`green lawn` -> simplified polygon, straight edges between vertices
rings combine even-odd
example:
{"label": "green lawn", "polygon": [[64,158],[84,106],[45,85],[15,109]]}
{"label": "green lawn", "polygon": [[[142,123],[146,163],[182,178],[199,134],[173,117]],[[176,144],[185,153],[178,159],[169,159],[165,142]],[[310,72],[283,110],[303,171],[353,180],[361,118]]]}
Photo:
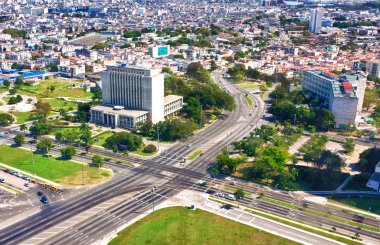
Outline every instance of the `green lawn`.
{"label": "green lawn", "polygon": [[247,96],[244,96],[244,97],[250,107],[251,106],[253,105],[253,102],[251,98]]}
{"label": "green lawn", "polygon": [[0,162],[15,168],[28,172],[33,176],[33,174],[64,185],[80,185],[82,181],[82,166],[84,171],[84,178],[83,180],[84,184],[93,184],[101,182],[108,178],[104,173],[109,171],[102,170],[99,172],[97,168],[92,167],[71,161],[57,159],[50,156],[50,160],[45,156],[38,154],[33,154],[35,164],[33,166],[31,151],[26,150],[5,145],[0,145]]}
{"label": "green lawn", "polygon": [[93,137],[94,141],[94,145],[101,146],[103,146],[105,143],[106,139],[114,134],[114,132],[110,131],[107,131],[103,132]]}
{"label": "green lawn", "polygon": [[9,91],[9,88],[1,85],[0,88],[0,93]]}
{"label": "green lawn", "polygon": [[78,132],[79,134],[79,127],[75,126],[74,127],[70,127],[66,126],[67,127],[53,127],[51,133],[49,134],[54,136],[58,131],[59,133],[59,131],[63,133],[67,131],[71,131],[74,130]]}
{"label": "green lawn", "polygon": [[[40,118],[35,112],[12,112],[11,114],[15,116],[16,118],[16,124],[23,124],[30,121],[36,120]],[[49,116],[53,116],[58,114],[52,112],[52,113],[49,114]]]}
{"label": "green lawn", "polygon": [[359,198],[352,198],[354,197],[348,198],[344,198],[334,197],[331,199],[335,202],[341,203],[350,206],[367,211],[369,211],[373,213],[380,214],[380,198],[369,198],[365,197]]}
{"label": "green lawn", "polygon": [[256,83],[252,81],[242,81],[235,83],[235,84],[244,89],[252,90],[260,88],[258,87],[260,86]]}
{"label": "green lawn", "polygon": [[[73,80],[51,79],[41,81],[39,85],[35,86],[23,85],[18,89],[18,93],[27,95],[31,96],[35,96],[39,98],[49,98],[68,97],[74,99],[91,99],[93,93],[85,92],[84,88],[73,88],[72,85],[75,84],[79,84],[80,82]],[[52,86],[56,87],[53,92],[48,89]]]}
{"label": "green lawn", "polygon": [[150,244],[159,245],[194,244],[200,244],[217,245],[222,244],[227,245],[260,244],[297,244],[297,243],[278,236],[273,235],[249,226],[238,223],[217,215],[200,210],[190,210],[184,207],[172,207],[156,211],[128,227],[119,233],[119,236],[112,240],[109,244],[113,245],[120,244],[137,245]]}
{"label": "green lawn", "polygon": [[77,108],[77,104],[72,102],[63,100],[55,99],[44,99],[44,101],[48,102],[50,104],[53,111],[58,111],[62,108],[66,110],[76,110]]}
{"label": "green lawn", "polygon": [[188,160],[193,160],[199,156],[202,152],[202,150],[198,149],[193,152],[188,156]]}

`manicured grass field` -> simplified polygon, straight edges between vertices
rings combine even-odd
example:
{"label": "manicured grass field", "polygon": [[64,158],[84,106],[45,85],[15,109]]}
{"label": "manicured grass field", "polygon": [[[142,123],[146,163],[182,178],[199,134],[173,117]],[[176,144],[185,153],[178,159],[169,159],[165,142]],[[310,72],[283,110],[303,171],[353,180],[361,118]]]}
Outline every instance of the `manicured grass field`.
{"label": "manicured grass field", "polygon": [[108,244],[115,245],[121,244],[136,245],[150,244],[159,245],[193,244],[223,245],[268,244],[296,244],[298,243],[268,233],[249,226],[238,223],[217,215],[200,210],[190,210],[184,207],[172,207],[156,211],[128,227],[119,233],[119,235]]}
{"label": "manicured grass field", "polygon": [[367,211],[369,211],[373,213],[380,214],[380,198],[369,198],[365,197],[361,198],[335,198],[334,196],[333,201],[336,202],[341,203],[350,206]]}
{"label": "manicured grass field", "polygon": [[68,131],[72,131],[73,130],[78,132],[79,134],[79,127],[53,127],[51,133],[49,134],[54,136],[58,131],[59,133],[59,131],[63,133]]}
{"label": "manicured grass field", "polygon": [[235,84],[237,85],[244,89],[250,89],[248,90],[258,89],[259,87],[260,86],[256,83],[251,81],[241,81],[243,82],[239,82]]}
{"label": "manicured grass field", "polygon": [[66,110],[76,110],[77,108],[77,104],[72,102],[63,100],[55,99],[44,99],[44,101],[48,102],[51,106],[52,110],[57,111],[62,108]]}
{"label": "manicured grass field", "polygon": [[16,118],[16,124],[23,124],[29,121],[36,120],[39,118],[36,113],[32,112],[14,112],[10,114],[13,114]]}
{"label": "manicured grass field", "polygon": [[[67,97],[75,99],[91,99],[93,93],[87,92],[82,88],[72,88],[73,83],[78,83],[78,81],[71,80],[51,79],[41,81],[39,85],[35,86],[23,85],[18,89],[18,93],[33,96],[40,98],[50,98]],[[53,92],[49,89],[52,86],[56,87]]]}
{"label": "manicured grass field", "polygon": [[[12,112],[11,114],[15,116],[16,118],[16,124],[23,124],[30,121],[37,120],[39,118],[35,112]],[[58,114],[57,113],[50,113],[49,116],[53,116]]]}
{"label": "manicured grass field", "polygon": [[64,185],[82,185],[82,167],[84,172],[83,184],[93,184],[101,182],[107,179],[110,175],[108,171],[102,169],[99,173],[99,169],[71,161],[57,159],[50,156],[50,160],[45,156],[38,154],[33,154],[35,164],[33,166],[32,157],[32,152],[30,151],[5,145],[0,145],[0,162],[10,166],[27,172],[32,175],[36,175]]}

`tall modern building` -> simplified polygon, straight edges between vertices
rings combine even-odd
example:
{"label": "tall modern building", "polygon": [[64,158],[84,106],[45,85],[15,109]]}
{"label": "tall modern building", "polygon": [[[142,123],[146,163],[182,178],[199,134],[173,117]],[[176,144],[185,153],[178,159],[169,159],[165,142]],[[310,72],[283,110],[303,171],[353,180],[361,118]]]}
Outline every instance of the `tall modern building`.
{"label": "tall modern building", "polygon": [[320,98],[328,109],[333,113],[335,117],[336,127],[341,128],[346,128],[346,126],[355,124],[357,112],[361,112],[362,108],[367,78],[361,74],[347,74],[339,76],[333,73],[324,71],[305,71],[301,82],[303,89]]}
{"label": "tall modern building", "polygon": [[109,67],[106,71],[102,73],[102,89],[103,105],[95,107],[91,109],[91,119],[93,122],[109,126],[127,128],[134,128],[136,123],[140,122],[144,122],[148,120],[154,123],[164,120],[165,116],[171,115],[182,108],[183,100],[182,96],[171,95],[164,97],[164,75],[158,70],[135,66],[121,65],[123,66]]}
{"label": "tall modern building", "polygon": [[319,34],[321,32],[322,20],[322,14],[323,14],[321,10],[317,9],[313,9],[311,12],[310,20],[309,25],[309,31],[315,34]]}

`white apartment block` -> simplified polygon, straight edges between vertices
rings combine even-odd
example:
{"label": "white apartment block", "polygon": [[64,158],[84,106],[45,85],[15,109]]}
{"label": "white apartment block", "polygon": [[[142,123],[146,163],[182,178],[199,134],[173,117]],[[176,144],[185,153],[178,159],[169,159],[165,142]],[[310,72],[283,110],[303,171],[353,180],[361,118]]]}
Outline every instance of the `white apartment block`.
{"label": "white apartment block", "polygon": [[67,65],[61,64],[57,66],[59,74],[64,77],[75,78],[81,78],[84,76],[85,72],[85,66],[84,64],[80,65]]}
{"label": "white apartment block", "polygon": [[311,71],[305,71],[303,75],[302,82],[303,89],[313,94],[323,100],[326,107],[334,114],[335,118],[336,127],[341,128],[345,128],[346,126],[355,124],[356,114],[362,110],[362,108],[365,90],[367,78],[361,74],[343,75],[339,76],[331,72]]}
{"label": "white apartment block", "polygon": [[183,100],[182,96],[171,95],[164,97],[164,76],[159,69],[151,69],[143,67],[123,65],[119,66],[109,67],[106,71],[102,73],[102,89],[103,105],[95,107],[91,109],[91,121],[108,126],[127,128],[134,128],[137,122],[144,122],[148,120],[154,123],[164,120],[165,116],[171,115],[181,109],[183,105]]}

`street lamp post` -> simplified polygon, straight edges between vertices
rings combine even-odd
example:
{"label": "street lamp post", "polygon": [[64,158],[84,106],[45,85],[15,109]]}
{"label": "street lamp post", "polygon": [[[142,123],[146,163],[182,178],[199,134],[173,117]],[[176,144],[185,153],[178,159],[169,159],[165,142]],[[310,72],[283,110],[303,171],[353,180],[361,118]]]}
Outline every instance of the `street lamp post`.
{"label": "street lamp post", "polygon": [[154,212],[154,196],[157,189],[156,185],[155,187],[154,185],[151,189],[151,195],[153,195],[152,204],[152,212]]}
{"label": "street lamp post", "polygon": [[31,145],[32,158],[33,166],[35,164],[34,159],[33,146]]}
{"label": "street lamp post", "polygon": [[157,125],[157,141],[158,139],[157,144],[157,149],[159,153],[160,151],[160,136],[159,125]]}

